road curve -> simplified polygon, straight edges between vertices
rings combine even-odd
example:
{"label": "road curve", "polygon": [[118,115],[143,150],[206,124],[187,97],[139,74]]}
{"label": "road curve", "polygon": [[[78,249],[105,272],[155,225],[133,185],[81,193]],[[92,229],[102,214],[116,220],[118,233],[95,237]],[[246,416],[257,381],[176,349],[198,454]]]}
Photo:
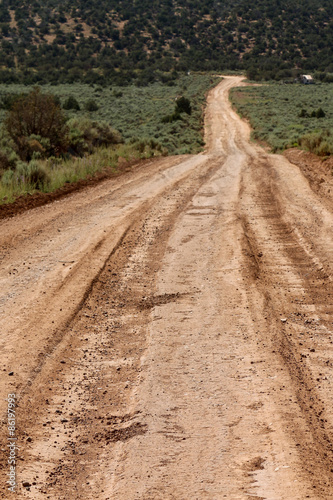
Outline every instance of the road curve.
{"label": "road curve", "polygon": [[229,89],[242,83],[241,77],[226,77],[208,95],[205,121],[206,151],[200,155],[157,159],[139,170],[13,218],[0,221],[1,295],[0,299],[1,383],[1,498],[14,498],[8,490],[8,465],[7,394],[17,394],[17,435],[16,493],[18,498],[132,500],[243,499],[296,500],[333,498],[332,399],[333,336],[332,329],[332,206],[328,199],[320,199],[298,168],[281,156],[269,154],[250,141],[250,129],[231,108],[228,98]]}

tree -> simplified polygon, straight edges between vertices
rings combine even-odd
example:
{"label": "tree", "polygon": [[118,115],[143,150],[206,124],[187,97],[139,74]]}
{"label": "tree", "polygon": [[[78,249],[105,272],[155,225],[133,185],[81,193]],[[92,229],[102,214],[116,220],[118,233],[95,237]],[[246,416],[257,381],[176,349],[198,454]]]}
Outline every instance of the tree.
{"label": "tree", "polygon": [[66,151],[68,130],[66,124],[66,119],[59,105],[53,96],[48,94],[43,94],[39,88],[35,87],[29,94],[20,96],[13,104],[11,109],[7,113],[4,123],[5,127],[16,146],[17,152],[22,160],[26,161],[31,159],[33,152],[37,150],[47,156],[57,156]]}

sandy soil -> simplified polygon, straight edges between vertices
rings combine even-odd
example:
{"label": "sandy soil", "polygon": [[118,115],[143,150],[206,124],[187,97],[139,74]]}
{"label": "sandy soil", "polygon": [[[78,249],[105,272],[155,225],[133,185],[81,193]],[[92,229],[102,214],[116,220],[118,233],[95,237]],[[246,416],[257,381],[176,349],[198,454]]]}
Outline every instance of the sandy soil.
{"label": "sandy soil", "polygon": [[[333,443],[332,222],[332,194],[295,152],[294,164],[282,156],[271,155],[250,141],[249,127],[230,109],[228,90],[241,82],[241,77],[227,77],[209,94],[206,115],[206,151],[202,155],[159,159],[116,179],[110,179],[47,205],[1,221],[0,384],[1,434],[1,498],[114,500],[261,499],[278,500],[333,499]],[[7,394],[16,393],[16,460],[16,493],[8,492],[8,463]]]}

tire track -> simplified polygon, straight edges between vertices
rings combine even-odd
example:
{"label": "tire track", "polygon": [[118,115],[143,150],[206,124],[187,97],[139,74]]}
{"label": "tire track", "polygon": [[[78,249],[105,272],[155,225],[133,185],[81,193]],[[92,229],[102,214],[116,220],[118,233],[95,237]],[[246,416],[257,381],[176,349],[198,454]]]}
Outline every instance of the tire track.
{"label": "tire track", "polygon": [[[156,304],[180,299],[179,296],[154,296],[154,280],[174,222],[202,183],[213,174],[220,165],[220,161],[206,163],[151,202],[135,217],[98,275],[94,280],[72,320],[61,333],[61,340],[48,355],[43,355],[41,363],[29,386],[21,396],[20,405],[26,408],[27,418],[21,421],[20,426],[32,441],[22,453],[23,465],[19,473],[32,486],[20,489],[24,497],[38,499],[48,493],[54,498],[67,498],[65,491],[71,491],[71,498],[91,498],[86,478],[95,476],[98,463],[100,486],[94,488],[94,495],[103,488],[107,466],[111,461],[106,448],[111,443],[121,442],[143,432],[145,428],[135,410],[128,412],[128,397],[140,380],[140,359],[146,344],[146,325],[150,309]],[[47,462],[38,463],[46,448],[48,457]],[[107,388],[105,394],[100,392],[99,387]]]}
{"label": "tire track", "polygon": [[[299,446],[304,467],[312,481],[317,498],[331,498],[332,490],[333,467],[332,398],[321,385],[330,379],[332,348],[330,319],[332,310],[331,303],[328,298],[333,296],[333,288],[329,269],[317,258],[311,257],[311,249],[304,248],[305,241],[298,238],[293,223],[284,218],[279,195],[280,187],[272,166],[267,158],[251,161],[251,168],[244,174],[242,182],[242,192],[243,202],[240,216],[243,224],[250,260],[248,269],[253,269],[252,276],[247,272],[247,279],[255,280],[255,284],[265,298],[265,307],[276,346],[276,354],[280,355],[291,376],[294,391],[306,426],[300,426],[297,420],[289,419],[289,424]],[[310,325],[315,332],[321,331],[320,342],[307,332]]]}

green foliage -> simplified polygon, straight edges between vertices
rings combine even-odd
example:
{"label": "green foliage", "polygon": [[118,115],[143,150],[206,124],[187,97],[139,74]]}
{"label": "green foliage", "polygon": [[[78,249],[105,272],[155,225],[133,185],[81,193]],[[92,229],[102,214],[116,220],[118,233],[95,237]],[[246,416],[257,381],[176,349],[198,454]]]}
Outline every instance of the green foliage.
{"label": "green foliage", "polygon": [[16,99],[11,108],[7,113],[4,123],[4,125],[9,135],[15,144],[16,151],[22,160],[26,161],[31,159],[34,151],[47,155],[64,153],[67,147],[67,128],[65,122],[65,118],[59,106],[52,95],[48,94],[43,94],[39,88],[34,88],[31,92]]}
{"label": "green foliage", "polygon": [[7,169],[3,174],[1,178],[1,182],[3,186],[8,187],[12,187],[14,183],[15,175],[14,171],[10,169]]}
{"label": "green foliage", "polygon": [[306,149],[311,152],[320,156],[328,156],[333,154],[333,130],[322,130],[324,131],[307,134],[299,138],[298,142],[301,148]]}
{"label": "green foliage", "polygon": [[69,96],[65,101],[63,105],[63,109],[68,110],[74,110],[78,111],[80,110],[80,106],[78,102],[75,97],[71,96]]}
{"label": "green foliage", "polygon": [[181,98],[177,98],[176,103],[176,108],[175,112],[183,113],[184,112],[188,114],[189,115],[191,115],[192,110],[190,100],[187,98],[183,96],[179,97]]}
{"label": "green foliage", "polygon": [[43,190],[44,186],[50,181],[50,178],[46,171],[41,164],[34,160],[29,163],[19,162],[16,168],[15,174],[22,184],[27,183],[33,188]]}
{"label": "green foliage", "polygon": [[172,114],[162,117],[161,122],[165,124],[166,123],[171,123],[175,121],[183,119],[181,117],[181,116],[180,112],[177,110],[175,110]]}
{"label": "green foliage", "polygon": [[[10,164],[6,163],[0,184],[0,202],[13,200],[18,195],[37,190],[52,191],[68,183],[82,179],[104,169],[120,169],[119,158],[129,160],[161,155],[165,155],[169,153],[184,154],[199,152],[204,144],[202,135],[205,94],[210,87],[217,84],[219,79],[213,79],[207,75],[191,75],[179,77],[172,86],[155,83],[148,87],[130,86],[120,89],[116,87],[106,88],[97,92],[94,86],[81,84],[54,86],[45,86],[42,91],[48,94],[52,91],[57,99],[63,102],[71,94],[81,106],[79,111],[71,109],[66,111],[68,135],[66,139],[69,153],[61,157],[54,155],[48,156],[50,147],[49,138],[33,133],[26,139],[35,143],[30,162],[21,162],[14,151],[15,143],[4,128],[0,128],[0,150],[6,152],[6,161],[10,160]],[[172,123],[161,124],[161,115],[174,111],[176,97],[182,94],[185,89],[191,104],[191,115],[182,112],[182,119]],[[28,88],[16,84],[8,86],[0,86],[0,95],[7,93],[20,94]],[[89,114],[89,118],[85,115],[84,104],[90,99],[95,99],[98,105],[98,110]],[[0,121],[4,119],[4,111],[0,112]],[[113,126],[122,132],[117,132]],[[117,97],[118,92],[122,94]]]}
{"label": "green foliage", "polygon": [[302,85],[298,84],[290,85],[271,84],[252,87],[242,87],[231,90],[231,101],[241,116],[248,118],[254,130],[253,134],[254,138],[265,142],[271,146],[273,151],[280,151],[295,144],[299,145],[319,154],[331,154],[331,141],[326,134],[325,130],[333,130],[333,84]]}
{"label": "green foliage", "polygon": [[107,146],[113,144],[118,144],[122,142],[122,138],[120,133],[114,129],[106,122],[99,122],[86,118],[73,118],[68,122],[69,132],[69,147],[72,148],[77,155],[82,156],[85,152],[92,153],[97,148],[101,146]]}
{"label": "green foliage", "polygon": [[18,95],[20,94],[14,94],[16,93],[12,94],[6,94],[1,97],[0,104],[0,109],[9,110],[17,99],[22,96]]}
{"label": "green foliage", "polygon": [[164,123],[171,123],[178,120],[182,119],[181,113],[185,113],[191,116],[192,110],[189,98],[182,96],[176,99],[175,109],[173,113],[169,115],[162,117],[161,122]]}
{"label": "green foliage", "polygon": [[18,158],[15,152],[13,151],[7,150],[4,150],[0,151],[0,172],[6,170],[13,168],[15,168]]}
{"label": "green foliage", "polygon": [[29,163],[18,161],[17,166],[15,170],[6,170],[1,177],[0,188],[0,203],[13,201],[16,196],[33,192],[37,190],[47,192],[53,191],[69,183],[75,182],[93,175],[104,170],[111,172],[117,172],[121,170],[121,164],[126,167],[126,163],[122,159],[129,161],[137,159],[148,158],[152,156],[157,156],[165,153],[160,144],[152,140],[141,141],[139,145],[136,141],[130,144],[120,144],[107,147],[101,147],[96,149],[91,155],[80,158],[71,157],[67,158],[51,158],[47,160],[33,160]]}
{"label": "green foliage", "polygon": [[85,103],[85,109],[89,112],[93,112],[98,110],[98,106],[95,100],[91,99]]}
{"label": "green foliage", "polygon": [[[155,140],[171,154],[196,153],[202,150],[203,142],[203,111],[205,103],[205,95],[209,88],[217,84],[221,79],[205,75],[192,73],[186,76],[180,75],[174,81],[174,86],[155,83],[147,87],[139,87],[132,85],[125,87],[112,86],[103,88],[84,84],[45,85],[41,88],[43,93],[53,95],[63,103],[70,95],[74,97],[80,106],[80,110],[64,110],[67,119],[85,119],[88,115],[90,120],[94,122],[103,122],[120,132],[126,143],[133,138],[140,140]],[[182,112],[182,119],[166,123],[161,123],[161,117],[174,114],[176,97],[182,95],[186,92],[186,97],[190,100],[192,111],[191,115]],[[0,95],[27,93],[34,88],[18,84],[0,85]],[[70,141],[75,154],[83,151],[87,152],[86,145],[78,146],[82,138],[81,131],[72,130],[70,134]],[[84,108],[84,104],[92,98],[98,105],[98,111],[87,113]],[[0,123],[5,119],[5,111],[0,109]],[[44,152],[41,156],[58,156],[54,153]],[[36,151],[31,151],[31,158],[36,155]],[[0,146],[3,151],[3,145],[0,138]],[[8,144],[9,138],[4,141]],[[11,149],[15,146],[13,142]],[[73,145],[76,139],[75,148]]]}
{"label": "green foliage", "polygon": [[140,87],[159,81],[171,86],[175,83],[174,73],[181,71],[198,71],[247,70],[249,78],[282,79],[291,78],[293,68],[303,69],[308,72],[315,69],[319,72],[323,81],[332,81],[332,58],[333,54],[332,31],[333,5],[331,0],[223,0],[159,1],[105,0],[97,2],[79,0],[56,2],[52,0],[10,0],[4,0],[0,7],[1,61],[0,81],[4,83],[22,83],[31,84],[84,82],[88,84],[107,85],[126,85],[134,83]]}
{"label": "green foliage", "polygon": [[308,112],[304,109],[302,109],[299,115],[300,118],[305,118],[309,116]]}
{"label": "green foliage", "polygon": [[320,106],[316,112],[316,118],[324,118],[326,115],[322,108]]}

